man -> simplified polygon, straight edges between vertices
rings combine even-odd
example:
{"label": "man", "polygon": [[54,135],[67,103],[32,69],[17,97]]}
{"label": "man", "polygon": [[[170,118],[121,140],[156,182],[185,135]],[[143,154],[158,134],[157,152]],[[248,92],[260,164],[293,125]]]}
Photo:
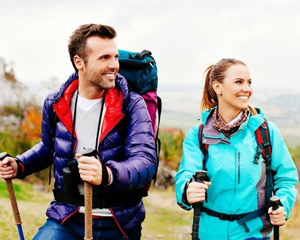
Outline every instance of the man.
{"label": "man", "polygon": [[[128,91],[126,80],[119,73],[118,50],[114,40],[116,33],[113,28],[105,25],[87,24],[79,27],[69,39],[69,54],[76,73],[71,75],[58,92],[49,95],[44,102],[41,141],[31,149],[15,158],[7,157],[0,164],[0,177],[5,179],[17,177],[21,178],[50,166],[54,163],[54,173],[55,181],[54,198],[47,211],[48,220],[33,239],[84,239],[84,230],[83,181],[93,184],[93,239],[141,239],[141,224],[145,217],[145,210],[141,200],[145,193],[148,184],[155,172],[157,162],[150,119],[144,101],[140,95]],[[98,158],[82,155],[89,148],[96,149]],[[53,128],[53,108],[58,117]],[[122,104],[128,97],[128,104]]]}

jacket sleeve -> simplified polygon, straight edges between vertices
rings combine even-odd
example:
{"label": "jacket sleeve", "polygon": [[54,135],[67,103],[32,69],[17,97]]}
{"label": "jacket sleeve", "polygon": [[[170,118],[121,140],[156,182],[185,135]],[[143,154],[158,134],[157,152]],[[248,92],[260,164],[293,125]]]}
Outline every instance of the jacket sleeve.
{"label": "jacket sleeve", "polygon": [[151,121],[146,105],[143,99],[140,95],[134,93],[130,93],[130,97],[127,109],[128,123],[128,129],[126,135],[124,150],[124,161],[109,160],[106,164],[112,171],[114,175],[113,178],[113,182],[109,187],[119,190],[129,190],[144,189],[156,172],[157,166],[157,162],[156,151]]}
{"label": "jacket sleeve", "polygon": [[22,178],[33,173],[44,169],[49,166],[53,163],[53,140],[51,136],[51,129],[50,118],[52,110],[52,105],[51,96],[49,95],[44,102],[42,122],[42,126],[41,141],[24,153],[16,157],[19,161],[24,167],[22,173],[18,173],[18,178]]}
{"label": "jacket sleeve", "polygon": [[295,186],[298,182],[298,175],[297,170],[286,145],[277,127],[272,122],[268,122],[269,126],[270,137],[272,146],[272,161],[271,165],[272,169],[275,173],[274,178],[273,176],[274,182],[274,186],[275,194],[279,197],[282,204],[285,209],[288,218],[290,214],[291,209],[296,199],[296,191]]}
{"label": "jacket sleeve", "polygon": [[199,131],[199,124],[190,129],[187,133],[184,140],[183,145],[183,152],[179,168],[175,178],[176,199],[179,206],[186,210],[190,210],[192,207],[191,205],[187,205],[182,199],[185,188],[195,172],[202,169],[203,163],[203,154],[201,150],[200,150],[198,137]]}

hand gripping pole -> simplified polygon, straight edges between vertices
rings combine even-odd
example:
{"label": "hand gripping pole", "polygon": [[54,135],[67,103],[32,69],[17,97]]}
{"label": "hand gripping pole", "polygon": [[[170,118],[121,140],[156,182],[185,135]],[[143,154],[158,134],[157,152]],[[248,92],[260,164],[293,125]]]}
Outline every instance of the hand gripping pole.
{"label": "hand gripping pole", "polygon": [[[21,225],[22,223],[18,207],[14,190],[13,186],[12,179],[5,179],[7,186],[8,191],[11,204],[14,217],[17,227],[20,239],[20,240],[24,240],[24,237],[22,227]],[[8,153],[4,152],[0,153],[0,161],[4,160],[7,157],[11,157]]]}
{"label": "hand gripping pole", "polygon": [[[93,239],[92,232],[92,200],[93,188],[91,183],[84,181],[84,194],[85,214],[85,235],[84,239],[87,240],[91,240]],[[85,156],[92,156],[98,159],[98,155],[96,151],[95,150],[90,148],[86,148],[82,154]]]}
{"label": "hand gripping pole", "polygon": [[[194,212],[193,220],[192,233],[192,240],[198,240],[199,222],[199,220],[201,212],[201,208],[203,204],[202,202],[198,202],[193,204]],[[195,181],[200,183],[204,183],[204,180],[207,174],[207,171],[203,170],[199,170],[201,171],[197,171],[194,176]]]}
{"label": "hand gripping pole", "polygon": [[[273,212],[274,211],[278,209],[280,205],[280,200],[278,196],[272,196],[270,199],[272,207]],[[273,237],[274,240],[279,240],[279,226],[274,226],[274,230]]]}

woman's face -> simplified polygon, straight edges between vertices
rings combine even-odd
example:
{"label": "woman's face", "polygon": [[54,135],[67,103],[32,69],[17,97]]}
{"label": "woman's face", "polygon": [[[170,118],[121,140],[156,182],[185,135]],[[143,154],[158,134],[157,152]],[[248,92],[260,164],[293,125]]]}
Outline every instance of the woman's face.
{"label": "woman's face", "polygon": [[213,84],[214,89],[217,94],[218,98],[218,104],[220,108],[238,113],[243,109],[247,108],[252,92],[251,82],[252,82],[249,71],[248,71],[247,67],[241,64],[235,64],[228,68],[225,74],[223,84],[216,81]]}

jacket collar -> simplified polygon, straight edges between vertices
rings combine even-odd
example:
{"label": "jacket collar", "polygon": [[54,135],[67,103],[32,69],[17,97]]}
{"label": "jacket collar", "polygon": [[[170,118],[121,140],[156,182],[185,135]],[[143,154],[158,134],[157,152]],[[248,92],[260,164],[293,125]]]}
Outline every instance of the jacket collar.
{"label": "jacket collar", "polygon": [[[229,140],[221,133],[213,127],[212,120],[213,111],[217,108],[215,107],[211,109],[203,112],[201,116],[202,123],[204,124],[203,133],[203,143],[206,144],[215,144],[221,142],[223,142],[229,144]],[[257,115],[250,115],[250,112],[248,108],[248,117],[244,123],[242,123],[238,131],[243,130],[247,128],[249,128],[251,132],[255,132],[264,121],[265,116],[261,109],[257,108],[256,109],[258,113]]]}
{"label": "jacket collar", "polygon": [[[123,110],[123,102],[127,97],[129,92],[128,91],[127,83],[124,77],[118,74],[115,81],[116,83],[116,88],[106,90],[105,101],[106,111],[104,117],[102,126],[101,131],[100,142],[110,130],[124,117],[125,110]],[[72,133],[73,122],[72,119],[72,113],[70,107],[72,97],[74,93],[77,89],[79,84],[78,75],[74,72],[65,83],[61,87],[58,95],[56,99],[54,100],[53,107],[58,117],[70,133]],[[76,132],[75,135],[76,138]]]}
{"label": "jacket collar", "polygon": [[[67,88],[71,85],[73,81],[77,80],[78,82],[78,74],[75,72],[69,76],[69,77],[67,81],[62,84],[58,93],[54,101],[54,103],[57,103],[65,92]],[[126,80],[122,75],[119,74],[118,73],[115,81],[117,89],[118,88],[120,88],[123,93],[123,101],[128,96],[129,92],[128,88],[128,84]],[[77,85],[77,86],[76,90],[78,88],[78,84]]]}

